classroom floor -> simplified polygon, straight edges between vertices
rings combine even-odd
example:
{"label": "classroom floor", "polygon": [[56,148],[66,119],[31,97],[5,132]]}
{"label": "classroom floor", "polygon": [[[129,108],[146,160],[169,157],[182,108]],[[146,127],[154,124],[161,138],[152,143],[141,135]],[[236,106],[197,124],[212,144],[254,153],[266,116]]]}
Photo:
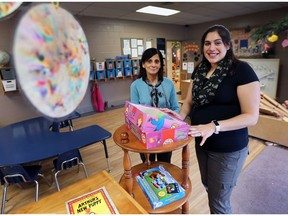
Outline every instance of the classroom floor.
{"label": "classroom floor", "polygon": [[[190,172],[189,176],[193,185],[192,193],[191,193],[189,201],[189,214],[209,214],[209,210],[207,202],[207,194],[201,182],[194,147],[194,142],[191,142],[190,146]],[[99,125],[112,133],[120,126],[124,124],[123,107],[111,110],[86,116],[73,120],[74,130],[95,124]],[[81,154],[89,175],[90,176],[104,169],[108,170],[102,143],[97,143],[80,149]],[[35,196],[35,184],[29,184],[22,189],[15,185],[8,186],[7,195],[8,201],[5,208],[5,213],[9,213],[12,210],[16,210],[29,203],[34,202]],[[107,146],[109,154],[111,169],[110,175],[117,181],[119,181],[124,172],[123,167],[123,151],[113,141],[113,136],[107,140]],[[77,173],[77,166],[76,169],[71,169],[60,173],[58,177],[60,187],[63,188],[76,182],[81,179],[85,178],[85,174],[80,167],[80,173]],[[250,153],[246,161],[244,168],[255,159],[260,152],[266,147],[263,141],[251,138],[250,139]],[[48,196],[53,193],[57,193],[57,189],[55,183],[50,187],[41,179],[39,181],[39,200],[44,197]],[[54,158],[40,162],[43,168],[43,174],[50,180],[53,159]],[[177,150],[173,152],[172,163],[180,167],[182,166],[182,150]],[[132,166],[142,162],[138,153],[129,152],[131,158]],[[0,193],[2,194],[3,190],[1,187]]]}

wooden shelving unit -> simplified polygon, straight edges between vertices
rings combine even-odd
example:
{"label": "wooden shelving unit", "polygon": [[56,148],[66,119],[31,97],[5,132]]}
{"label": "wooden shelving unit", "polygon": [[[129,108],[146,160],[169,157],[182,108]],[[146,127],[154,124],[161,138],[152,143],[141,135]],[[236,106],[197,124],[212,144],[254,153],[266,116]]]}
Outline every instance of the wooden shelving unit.
{"label": "wooden shelving unit", "polygon": [[[187,214],[189,213],[189,201],[188,199],[192,191],[192,185],[191,181],[189,177],[189,156],[190,154],[188,146],[192,139],[191,137],[187,140],[176,142],[162,146],[149,149],[146,149],[138,139],[132,132],[128,130],[125,124],[116,129],[113,135],[113,139],[116,144],[124,151],[123,164],[124,169],[124,173],[121,178],[119,183],[141,206],[149,213],[154,214],[159,213],[163,214],[176,211],[181,209],[182,213]],[[165,168],[186,191],[186,195],[181,199],[173,202],[167,205],[157,209],[152,209],[152,208],[140,187],[137,182],[135,178],[135,173],[160,165],[163,164]],[[149,164],[143,163],[133,166],[130,159],[129,152],[135,152],[147,154],[154,153],[160,153],[173,151],[178,149],[182,149],[182,168],[175,165],[163,162],[154,162]],[[123,142],[121,138],[123,133],[127,134],[128,142]]]}

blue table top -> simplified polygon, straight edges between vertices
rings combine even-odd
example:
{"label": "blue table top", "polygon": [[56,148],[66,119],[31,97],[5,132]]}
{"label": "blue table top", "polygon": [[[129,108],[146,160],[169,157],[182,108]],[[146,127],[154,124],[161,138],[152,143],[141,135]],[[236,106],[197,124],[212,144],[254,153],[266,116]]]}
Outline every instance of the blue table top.
{"label": "blue table top", "polygon": [[52,122],[44,117],[35,118],[16,123],[2,128],[0,128],[0,165],[20,164],[44,160],[56,156],[61,153],[77,148],[80,148],[106,139],[111,137],[111,133],[99,126],[95,125],[72,131],[59,133],[50,131],[49,128]]}

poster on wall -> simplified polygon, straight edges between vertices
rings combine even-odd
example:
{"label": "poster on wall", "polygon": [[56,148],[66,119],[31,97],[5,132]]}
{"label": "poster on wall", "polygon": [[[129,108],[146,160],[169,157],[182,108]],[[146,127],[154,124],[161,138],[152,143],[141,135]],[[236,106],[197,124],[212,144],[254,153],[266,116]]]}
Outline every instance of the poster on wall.
{"label": "poster on wall", "polygon": [[239,59],[249,63],[250,65],[256,73],[258,77],[259,78],[261,91],[266,94],[272,98],[276,99],[278,81],[279,67],[280,63],[280,59],[254,59],[250,58],[246,59],[243,58]]}
{"label": "poster on wall", "polygon": [[194,69],[194,62],[188,62],[187,65],[188,65],[187,69],[187,73],[193,73]]}
{"label": "poster on wall", "polygon": [[151,40],[147,40],[146,43],[146,49],[152,48],[152,41]]}
{"label": "poster on wall", "polygon": [[138,52],[136,48],[133,48],[131,49],[132,51],[131,57],[133,58],[137,58],[138,56]]}
{"label": "poster on wall", "polygon": [[129,39],[124,39],[122,45],[123,43],[123,48],[122,49],[123,55],[130,55],[131,54],[130,41]]}
{"label": "poster on wall", "polygon": [[122,55],[131,55],[132,58],[139,58],[137,57],[142,56],[143,50],[143,39],[137,38],[121,38]]}
{"label": "poster on wall", "polygon": [[188,66],[187,62],[183,62],[182,66],[182,70],[188,70]]}
{"label": "poster on wall", "polygon": [[202,55],[201,55],[200,51],[200,47],[198,43],[194,41],[183,41],[182,44],[182,50],[182,70],[187,70],[187,73],[192,73],[194,70],[195,65],[197,65],[201,60]]}
{"label": "poster on wall", "polygon": [[233,47],[234,52],[237,57],[257,57],[261,56],[261,53],[263,49],[262,45],[256,41],[251,39],[250,35],[253,30],[253,29],[249,31],[246,28],[246,31],[243,27],[243,29],[231,30],[231,35]]}

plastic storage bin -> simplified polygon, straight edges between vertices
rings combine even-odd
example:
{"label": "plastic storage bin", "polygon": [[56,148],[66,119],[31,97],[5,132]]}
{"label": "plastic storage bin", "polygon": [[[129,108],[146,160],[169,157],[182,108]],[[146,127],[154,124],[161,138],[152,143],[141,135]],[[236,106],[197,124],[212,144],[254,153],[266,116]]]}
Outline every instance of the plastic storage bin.
{"label": "plastic storage bin", "polygon": [[103,70],[101,71],[96,71],[96,76],[97,80],[101,80],[106,78],[105,73],[105,71]]}
{"label": "plastic storage bin", "polygon": [[117,68],[115,71],[115,76],[118,77],[123,77],[123,69],[121,68]]}
{"label": "plastic storage bin", "polygon": [[123,64],[124,68],[130,68],[131,66],[131,60],[123,60]]}
{"label": "plastic storage bin", "polygon": [[114,70],[115,68],[114,64],[114,60],[106,60],[106,69],[109,70]]}
{"label": "plastic storage bin", "polygon": [[100,71],[105,70],[105,62],[96,62],[96,71]]}
{"label": "plastic storage bin", "polygon": [[16,80],[14,79],[12,80],[2,80],[2,84],[5,92],[6,90],[6,92],[9,91],[15,91],[16,89]]}
{"label": "plastic storage bin", "polygon": [[108,78],[114,78],[115,76],[115,70],[106,70],[107,79]]}
{"label": "plastic storage bin", "polygon": [[123,61],[121,60],[116,60],[115,63],[115,68],[118,69],[122,69],[123,67]]}
{"label": "plastic storage bin", "polygon": [[125,68],[124,71],[124,75],[127,76],[131,76],[132,74],[132,68],[128,67],[130,68]]}

